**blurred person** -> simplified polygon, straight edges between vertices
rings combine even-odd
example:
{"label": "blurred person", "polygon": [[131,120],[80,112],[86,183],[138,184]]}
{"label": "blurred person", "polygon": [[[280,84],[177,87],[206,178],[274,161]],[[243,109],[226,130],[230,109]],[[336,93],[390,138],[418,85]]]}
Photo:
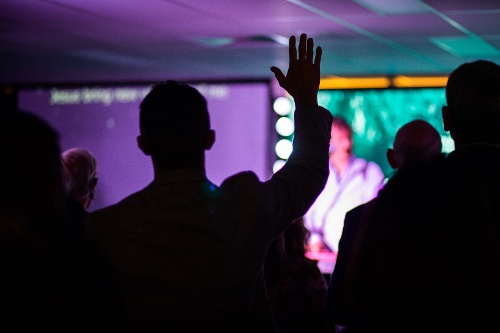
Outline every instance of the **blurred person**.
{"label": "blurred person", "polygon": [[0,112],[0,155],[2,159],[0,166],[0,172],[4,177],[0,191],[0,265],[2,269],[0,289],[0,330],[7,332],[16,331],[93,331],[97,329],[95,318],[87,310],[92,308],[92,304],[86,296],[87,291],[83,276],[76,266],[66,261],[65,249],[61,244],[57,235],[57,228],[64,202],[64,192],[61,169],[58,135],[50,126],[36,116],[25,112]]}
{"label": "blurred person", "polygon": [[98,179],[96,175],[96,161],[93,155],[87,150],[80,148],[70,148],[62,153],[61,158],[66,172],[66,188],[69,198],[79,204],[84,210],[88,210],[93,200]]}
{"label": "blurred person", "polygon": [[98,179],[96,175],[96,161],[93,155],[87,150],[80,148],[71,148],[61,153],[61,159],[63,166],[63,173],[67,196],[61,226],[62,238],[71,246],[80,246],[83,235],[84,221],[88,214],[88,210],[93,200]]}
{"label": "blurred person", "polygon": [[274,317],[280,332],[284,333],[299,332],[328,332],[327,322],[323,310],[325,304],[327,287],[325,279],[317,266],[317,262],[309,259],[305,256],[309,233],[303,224],[303,218],[300,218],[287,228],[285,232],[272,242],[267,252],[264,268],[266,279],[266,285]]}
{"label": "blurred person", "polygon": [[316,200],[305,216],[305,225],[311,232],[309,247],[310,251],[331,251],[336,253],[338,249],[338,244],[342,231],[345,213],[353,208],[370,200],[376,196],[383,184],[384,176],[380,168],[376,163],[354,156],[353,149],[352,128],[343,118],[336,116],[333,120],[331,129],[330,150],[329,161],[330,159],[329,177],[324,190]]}
{"label": "blurred person", "polygon": [[313,40],[302,34],[297,53],[295,37],[291,36],[289,45],[290,63],[286,76],[276,67],[271,68],[281,86],[291,94],[297,106],[295,113],[296,128],[293,152],[285,166],[268,181],[260,182],[253,172],[244,172],[226,179],[219,188],[211,183],[205,175],[205,151],[210,149],[215,140],[215,132],[210,128],[209,115],[204,97],[192,87],[171,81],[154,87],[140,105],[140,134],[137,139],[139,148],[151,158],[155,175],[152,183],[144,189],[126,198],[117,204],[91,213],[85,224],[85,238],[96,265],[96,271],[104,281],[114,310],[117,329],[121,331],[161,331],[190,332],[197,331],[272,332],[276,331],[265,289],[263,266],[266,251],[270,243],[297,218],[303,215],[323,188],[328,174],[327,154],[331,114],[316,103],[320,77],[321,47],[314,57]]}
{"label": "blurred person", "polygon": [[[25,112],[14,111],[1,114],[2,138],[1,144],[2,154],[1,171],[5,178],[2,183],[0,205],[3,218],[13,217],[17,221],[24,221],[28,223],[39,222],[29,227],[48,229],[53,228],[61,210],[63,202],[64,192],[61,176],[61,169],[59,157],[58,135],[51,127],[37,117]],[[34,162],[38,167],[32,167]],[[53,158],[57,153],[57,159]],[[4,228],[9,226],[5,223]]]}

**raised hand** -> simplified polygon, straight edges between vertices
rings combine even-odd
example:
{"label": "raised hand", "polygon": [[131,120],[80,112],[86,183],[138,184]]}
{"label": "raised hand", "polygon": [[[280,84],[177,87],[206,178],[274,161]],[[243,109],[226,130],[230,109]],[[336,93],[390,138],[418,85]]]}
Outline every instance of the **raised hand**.
{"label": "raised hand", "polygon": [[296,104],[301,104],[308,103],[317,104],[317,96],[320,80],[320,66],[322,51],[321,47],[317,47],[315,57],[313,63],[314,47],[313,38],[307,38],[307,34],[302,34],[300,38],[297,58],[297,53],[295,36],[291,36],[289,40],[289,66],[286,77],[279,68],[273,66],[271,69],[279,83],[294,99]]}

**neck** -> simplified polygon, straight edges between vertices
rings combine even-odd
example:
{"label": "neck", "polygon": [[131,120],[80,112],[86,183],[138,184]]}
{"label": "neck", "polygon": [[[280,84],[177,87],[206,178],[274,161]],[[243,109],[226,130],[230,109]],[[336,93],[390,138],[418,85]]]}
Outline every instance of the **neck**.
{"label": "neck", "polygon": [[76,201],[82,206],[85,211],[90,207],[92,200],[89,196],[88,194],[84,196],[77,199]]}
{"label": "neck", "polygon": [[196,163],[181,163],[177,162],[173,163],[159,163],[153,159],[152,158],[154,173],[154,177],[156,178],[160,174],[177,170],[194,169],[203,170],[201,171],[205,172],[205,166],[204,159]]}

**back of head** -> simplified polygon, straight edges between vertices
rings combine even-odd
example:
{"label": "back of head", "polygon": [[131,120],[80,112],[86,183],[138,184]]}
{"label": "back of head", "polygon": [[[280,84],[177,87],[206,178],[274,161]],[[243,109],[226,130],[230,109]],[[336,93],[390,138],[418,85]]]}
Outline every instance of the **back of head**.
{"label": "back of head", "polygon": [[394,159],[399,169],[406,168],[410,166],[419,165],[429,162],[440,156],[442,148],[441,137],[435,128],[424,120],[415,120],[406,124],[399,129],[396,135],[394,143]]}
{"label": "back of head", "polygon": [[192,86],[171,81],[162,84],[156,85],[144,99],[140,106],[140,132],[148,153],[158,165],[169,168],[177,168],[190,167],[200,162],[203,157],[205,141],[210,128],[209,116],[205,98]]}
{"label": "back of head", "polygon": [[76,201],[78,201],[89,194],[93,189],[93,184],[96,177],[96,161],[93,155],[85,149],[77,148],[72,148],[62,152],[61,157],[64,168],[66,189],[69,197]]}
{"label": "back of head", "polygon": [[28,219],[34,219],[39,221],[57,219],[62,207],[62,198],[63,190],[61,176],[61,165],[59,155],[58,135],[53,129],[40,119],[30,114],[22,112],[11,112],[0,115],[0,156],[2,156],[2,163],[0,163],[0,173],[3,177],[2,184],[0,188],[0,215],[15,211],[29,216]]}
{"label": "back of head", "polygon": [[451,120],[450,128],[452,137],[461,144],[466,143],[500,143],[500,66],[490,61],[479,60],[474,62],[464,64],[460,66],[450,74],[446,89],[446,97]]}

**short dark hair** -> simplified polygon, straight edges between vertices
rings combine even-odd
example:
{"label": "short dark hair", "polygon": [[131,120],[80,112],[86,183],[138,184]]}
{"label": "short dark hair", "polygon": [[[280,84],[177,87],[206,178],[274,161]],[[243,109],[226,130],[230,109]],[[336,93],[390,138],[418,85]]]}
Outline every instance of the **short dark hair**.
{"label": "short dark hair", "polygon": [[500,142],[500,66],[490,61],[480,60],[463,64],[450,74],[446,88],[446,98],[451,117],[452,125],[451,123],[455,141],[458,137],[461,142],[473,143],[471,142]]}
{"label": "short dark hair", "polygon": [[140,108],[140,128],[141,136],[146,141],[152,157],[160,164],[167,164],[169,160],[175,159],[187,165],[191,164],[203,156],[204,146],[207,134],[210,129],[210,123],[206,100],[196,89],[188,85],[172,81],[155,85],[141,103]]}

